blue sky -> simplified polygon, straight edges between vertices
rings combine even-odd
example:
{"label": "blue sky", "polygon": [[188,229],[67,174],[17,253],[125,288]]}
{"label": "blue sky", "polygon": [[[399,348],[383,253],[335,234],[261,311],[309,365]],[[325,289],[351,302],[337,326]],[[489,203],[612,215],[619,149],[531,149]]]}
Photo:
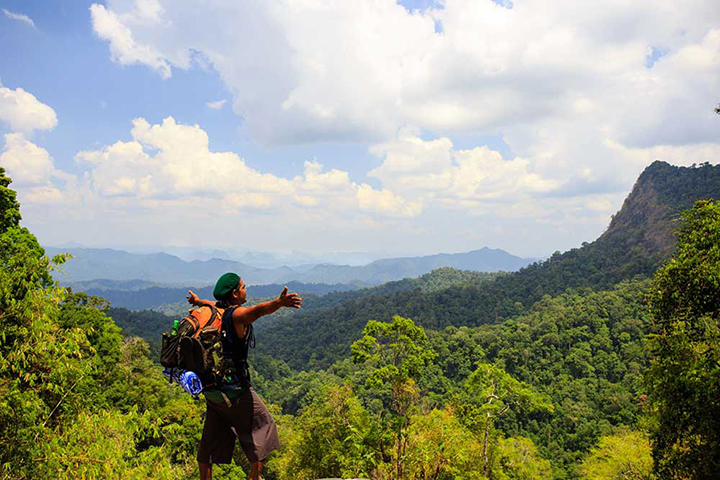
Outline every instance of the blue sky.
{"label": "blue sky", "polygon": [[[511,4],[464,0],[342,3],[286,0],[269,6],[259,1],[199,3],[191,13],[187,4],[162,0],[111,0],[107,2],[35,2],[0,0],[0,132],[4,137],[0,162],[14,179],[23,205],[24,222],[47,244],[74,243],[139,249],[167,245],[244,250],[335,252],[366,251],[379,255],[451,253],[489,246],[528,256],[540,256],[593,240],[602,232],[643,168],[658,158],[677,164],[717,162],[718,124],[712,113],[720,77],[717,57],[719,8],[711,0],[684,9],[669,2],[598,8],[591,2],[584,8],[564,11],[540,0]],[[205,222],[223,234],[200,240],[186,234],[195,222]],[[51,111],[58,119],[52,127],[46,117]],[[208,103],[225,101],[220,108],[209,108]]]}

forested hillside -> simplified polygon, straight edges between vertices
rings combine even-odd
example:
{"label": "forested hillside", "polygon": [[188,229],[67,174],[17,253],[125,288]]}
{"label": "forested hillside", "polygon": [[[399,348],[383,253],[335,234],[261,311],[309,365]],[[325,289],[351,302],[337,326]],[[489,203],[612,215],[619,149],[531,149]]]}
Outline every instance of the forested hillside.
{"label": "forested hillside", "polygon": [[[259,320],[257,324],[257,346],[251,357],[253,383],[276,417],[283,447],[272,455],[262,475],[268,480],[312,480],[335,477],[386,480],[584,479],[619,478],[637,479],[711,479],[720,461],[717,397],[720,366],[720,202],[698,202],[677,221],[679,207],[697,200],[672,177],[677,174],[699,191],[720,188],[717,166],[681,169],[655,163],[643,175],[606,233],[597,241],[512,274],[485,274],[449,269],[368,289],[310,297],[308,313]],[[161,377],[156,355],[158,336],[173,320],[155,312],[112,309],[104,299],[60,288],[51,275],[66,257],[48,258],[31,232],[20,226],[19,204],[0,168],[0,392],[0,479],[197,478],[195,455],[203,421],[204,405]],[[215,479],[245,479],[248,464],[238,451],[234,463],[214,469]],[[580,268],[579,259],[599,261],[593,268]],[[633,252],[632,258],[619,254],[619,245]],[[671,260],[676,243],[671,237],[679,229],[679,245]],[[526,289],[533,277],[541,286]],[[663,263],[657,273],[643,270]],[[619,257],[600,259],[615,251]]]}
{"label": "forested hillside", "polygon": [[[152,287],[145,289],[126,291],[89,289],[86,293],[92,296],[102,297],[113,305],[107,312],[127,335],[143,337],[149,344],[151,353],[157,357],[159,353],[161,335],[173,321],[186,315],[189,306],[185,299],[188,289],[176,289],[157,287]],[[289,283],[288,287],[304,296],[303,311],[321,310],[362,298],[373,298],[406,291],[415,291],[426,293],[442,290],[471,283],[477,284],[487,281],[491,281],[504,273],[490,273],[463,271],[450,268],[442,268],[417,278],[389,282],[383,285],[359,290],[347,290],[347,286],[339,285],[335,286],[325,285]],[[248,306],[278,295],[283,287],[280,285],[248,286]],[[291,316],[298,313],[293,310],[283,310],[273,317],[264,319],[259,325],[276,321],[283,316]],[[194,291],[203,298],[212,298],[212,288],[205,287]],[[316,294],[336,288],[339,292],[332,294]],[[148,307],[156,307],[149,311]]]}
{"label": "forested hillside", "polygon": [[[644,299],[648,282],[623,283],[608,291],[592,292],[570,292],[554,298],[546,297],[523,314],[501,323],[472,327],[449,327],[439,330],[428,330],[428,348],[436,355],[418,383],[424,409],[430,409],[453,403],[463,396],[466,383],[479,364],[489,363],[529,386],[554,406],[553,411],[529,412],[510,410],[497,420],[497,425],[506,435],[531,438],[544,458],[553,459],[557,477],[578,478],[580,461],[602,435],[612,435],[619,427],[635,425],[642,412],[642,400],[645,393],[643,374],[649,363],[649,353],[645,346],[645,337],[650,328],[650,319]],[[256,352],[253,362],[258,376],[256,385],[265,395],[281,405],[286,412],[294,414],[320,393],[323,385],[351,380],[354,385],[359,385],[358,395],[365,404],[385,408],[372,402],[377,392],[364,388],[366,374],[351,362],[347,351],[338,355],[338,360],[327,369],[309,372],[298,372],[272,356]]]}
{"label": "forested hillside", "polygon": [[[720,198],[720,166],[678,167],[657,160],[641,174],[630,194],[604,234],[595,241],[563,253],[556,252],[551,258],[497,279],[490,283],[476,284],[469,282],[461,286],[430,293],[407,291],[381,297],[359,298],[326,310],[309,312],[291,319],[283,319],[258,328],[261,349],[289,362],[296,368],[323,368],[329,366],[357,338],[367,318],[388,319],[395,314],[411,317],[426,328],[439,329],[449,326],[474,326],[501,321],[521,314],[546,295],[561,295],[568,288],[606,289],[621,281],[636,278],[648,278],[670,254],[676,242],[675,232],[682,209],[690,208],[696,200],[707,198]],[[303,328],[297,329],[297,322],[302,322]]]}
{"label": "forested hillside", "polygon": [[136,338],[123,338],[118,327],[103,313],[104,303],[80,294],[71,295],[55,284],[50,273],[66,259],[60,256],[48,260],[33,234],[19,225],[21,218],[14,191],[8,188],[10,181],[0,167],[0,389],[0,477],[5,479],[150,478],[169,479],[194,477],[193,447],[201,422],[201,409],[188,396],[169,388],[148,353],[147,343]]}

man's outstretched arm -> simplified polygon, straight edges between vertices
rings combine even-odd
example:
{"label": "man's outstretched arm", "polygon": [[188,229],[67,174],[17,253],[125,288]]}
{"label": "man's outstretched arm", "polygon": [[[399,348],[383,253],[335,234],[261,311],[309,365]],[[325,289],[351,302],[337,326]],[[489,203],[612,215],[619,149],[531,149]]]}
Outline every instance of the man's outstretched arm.
{"label": "man's outstretched arm", "polygon": [[278,298],[273,300],[260,303],[250,307],[238,307],[233,312],[233,322],[236,324],[249,325],[261,317],[275,312],[282,307],[293,308],[300,309],[302,304],[302,298],[296,293],[288,293],[287,285],[283,290]]}

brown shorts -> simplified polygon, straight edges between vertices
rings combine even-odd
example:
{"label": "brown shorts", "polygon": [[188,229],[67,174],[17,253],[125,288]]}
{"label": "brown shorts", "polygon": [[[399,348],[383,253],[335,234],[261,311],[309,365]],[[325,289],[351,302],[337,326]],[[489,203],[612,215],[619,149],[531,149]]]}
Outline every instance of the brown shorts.
{"label": "brown shorts", "polygon": [[226,403],[218,403],[206,399],[207,409],[205,422],[196,460],[202,463],[218,463],[225,464],[231,462],[236,436],[250,463],[264,461],[272,450],[278,449],[280,445],[275,422],[264,403],[256,393],[250,388],[231,400],[230,408]]}

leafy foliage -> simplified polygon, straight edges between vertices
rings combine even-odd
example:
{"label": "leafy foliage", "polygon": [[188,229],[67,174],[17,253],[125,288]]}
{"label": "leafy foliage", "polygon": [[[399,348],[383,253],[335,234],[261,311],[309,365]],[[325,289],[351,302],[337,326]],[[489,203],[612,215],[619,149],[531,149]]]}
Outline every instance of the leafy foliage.
{"label": "leafy foliage", "polygon": [[487,478],[482,474],[482,465],[476,460],[481,457],[481,444],[473,434],[463,426],[458,418],[451,409],[434,409],[427,414],[413,417],[408,431],[407,462],[406,472],[409,478],[424,478],[442,480],[453,480],[457,479],[476,480]]}
{"label": "leafy foliage", "polygon": [[[268,400],[278,422],[283,448],[275,453],[263,475],[269,480],[362,476],[377,480],[426,479],[636,478],[711,478],[720,458],[718,397],[720,381],[720,204],[704,200],[684,215],[676,255],[658,271],[652,283],[645,279],[675,246],[670,239],[676,210],[717,189],[720,168],[707,165],[682,170],[657,161],[647,170],[606,233],[596,241],[513,274],[482,275],[448,269],[370,289],[312,297],[308,312],[258,324],[259,351],[252,353],[254,387]],[[161,377],[153,352],[159,335],[173,320],[157,313],[112,309],[103,298],[62,289],[52,279],[52,273],[67,257],[48,258],[33,235],[20,225],[19,207],[7,177],[0,173],[0,478],[195,478],[195,456],[203,424],[203,407]],[[239,452],[231,465],[215,467],[214,478],[245,479],[246,462]],[[652,445],[640,427],[650,426]],[[651,472],[650,447],[656,473]]]}
{"label": "leafy foliage", "polygon": [[523,410],[530,412],[539,411],[552,411],[553,407],[527,385],[514,379],[502,369],[488,364],[480,364],[476,370],[467,378],[465,397],[459,407],[463,421],[470,430],[482,435],[482,455],[483,473],[488,477],[490,472],[489,449],[488,451],[490,437],[494,430],[496,420],[512,409]]}
{"label": "leafy foliage", "polygon": [[656,331],[651,343],[653,361],[647,375],[651,388],[651,401],[656,428],[653,433],[653,453],[658,474],[664,478],[709,478],[716,473],[720,460],[720,407],[717,400],[720,395],[720,203],[701,201],[685,214],[676,255],[656,273],[649,295]]}
{"label": "leafy foliage", "polygon": [[435,356],[434,352],[428,348],[427,336],[423,328],[416,326],[411,319],[395,316],[390,324],[369,320],[363,332],[363,338],[354,343],[351,348],[354,361],[358,363],[370,363],[371,371],[365,382],[368,388],[379,389],[386,384],[391,385],[392,399],[389,408],[391,414],[388,427],[395,433],[395,479],[402,480],[405,476],[405,457],[407,449],[407,429],[417,401],[418,393],[416,386],[417,379],[421,378]]}
{"label": "leafy foliage", "polygon": [[[50,271],[66,257],[47,258],[33,235],[19,224],[18,206],[8,180],[0,168],[0,216],[3,220],[0,234],[0,394],[0,478],[125,478],[139,476],[158,478],[187,478],[192,468],[190,448],[194,451],[195,443],[183,446],[174,436],[168,442],[167,432],[178,428],[191,439],[199,434],[199,413],[195,413],[196,422],[189,421],[191,414],[173,418],[162,411],[173,404],[173,411],[183,408],[197,412],[197,408],[177,392],[169,389],[148,357],[146,344],[140,340],[123,341],[119,330],[105,314],[107,304],[100,299],[66,291],[53,282]],[[122,367],[124,362],[134,364],[125,371]]]}
{"label": "leafy foliage", "polygon": [[111,317],[116,325],[121,328],[125,335],[142,337],[148,342],[152,358],[159,358],[161,344],[162,332],[168,331],[174,320],[182,317],[176,316],[170,316],[151,310],[134,311],[123,308],[109,308],[107,312],[108,316]]}
{"label": "leafy foliage", "polygon": [[549,461],[541,457],[536,446],[530,439],[521,437],[507,439],[503,438],[499,440],[494,452],[490,474],[490,479],[507,480],[529,480],[545,478],[551,478],[552,474],[551,465]]}
{"label": "leafy foliage", "polygon": [[592,449],[581,465],[582,479],[587,480],[651,480],[655,478],[652,472],[652,460],[650,443],[645,433],[634,431],[624,431],[618,433],[601,437],[597,446]]}
{"label": "leafy foliage", "polygon": [[287,443],[285,453],[280,460],[280,480],[312,480],[325,477],[367,477],[377,464],[374,434],[369,414],[360,403],[349,386],[327,385],[324,389],[323,394],[319,396],[301,412],[288,428],[285,421],[285,431],[281,428]]}

